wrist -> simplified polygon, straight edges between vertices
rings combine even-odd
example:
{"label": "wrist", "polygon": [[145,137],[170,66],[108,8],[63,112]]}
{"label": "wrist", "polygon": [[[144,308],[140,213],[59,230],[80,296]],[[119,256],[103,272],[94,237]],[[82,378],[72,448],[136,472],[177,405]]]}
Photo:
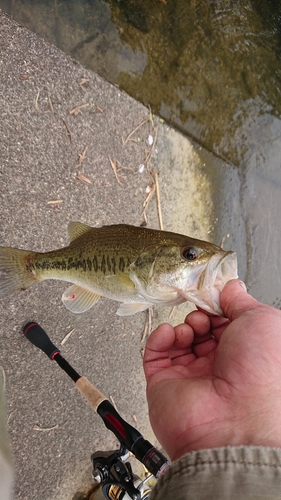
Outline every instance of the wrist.
{"label": "wrist", "polygon": [[257,446],[281,448],[281,426],[280,419],[274,417],[280,415],[281,407],[270,411],[264,411],[255,412],[251,411],[243,418],[233,415],[228,419],[217,420],[197,427],[189,430],[186,434],[186,439],[182,436],[173,443],[167,444],[167,451],[173,461],[180,458],[190,452],[205,449],[221,448],[231,446],[235,447],[244,446]]}

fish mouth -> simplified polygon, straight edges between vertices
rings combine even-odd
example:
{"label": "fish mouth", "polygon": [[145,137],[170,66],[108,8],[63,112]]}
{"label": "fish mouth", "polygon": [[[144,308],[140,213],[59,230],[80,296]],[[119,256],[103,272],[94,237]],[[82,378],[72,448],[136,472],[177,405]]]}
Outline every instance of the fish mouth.
{"label": "fish mouth", "polygon": [[192,290],[192,297],[190,297],[195,304],[201,308],[213,314],[223,316],[223,312],[220,305],[220,294],[224,286],[229,280],[238,278],[237,269],[237,257],[235,252],[231,251],[221,252],[213,256],[201,273],[198,279],[196,290]]}

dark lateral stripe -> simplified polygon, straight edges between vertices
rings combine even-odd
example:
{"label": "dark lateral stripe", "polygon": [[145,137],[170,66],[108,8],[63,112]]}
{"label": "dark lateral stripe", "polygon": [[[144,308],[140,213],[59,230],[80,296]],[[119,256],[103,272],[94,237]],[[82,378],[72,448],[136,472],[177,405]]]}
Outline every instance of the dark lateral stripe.
{"label": "dark lateral stripe", "polygon": [[106,271],[106,260],[104,255],[103,254],[100,270],[101,268],[101,270],[105,275]]}
{"label": "dark lateral stripe", "polygon": [[97,256],[94,256],[92,263],[93,263],[93,267],[95,271],[96,272],[97,272],[99,267],[98,264]]}
{"label": "dark lateral stripe", "polygon": [[50,270],[54,269],[67,270],[68,268],[67,264],[65,260],[54,260],[52,261],[48,260],[44,260],[46,261],[35,262],[35,268],[39,270]]}
{"label": "dark lateral stripe", "polygon": [[107,267],[108,271],[111,271],[111,264],[109,256],[108,255],[106,259],[107,263]]}
{"label": "dark lateral stripe", "polygon": [[125,262],[123,257],[120,257],[119,262],[119,269],[122,273],[124,271],[125,267]]}
{"label": "dark lateral stripe", "polygon": [[[94,259],[89,258],[83,259],[79,258],[69,257],[68,260],[63,259],[51,260],[44,260],[36,262],[32,264],[37,270],[42,271],[54,270],[69,271],[73,269],[76,270],[82,270],[85,272],[94,270],[96,272],[100,271],[104,273],[109,272],[116,274],[117,264],[115,257],[112,257],[103,255],[100,261],[96,255],[92,258]],[[118,268],[120,272],[124,272],[126,265],[124,257],[120,257],[118,261]],[[127,258],[127,266],[129,265],[129,261]]]}
{"label": "dark lateral stripe", "polygon": [[111,258],[112,268],[113,274],[116,274],[116,261],[114,257]]}

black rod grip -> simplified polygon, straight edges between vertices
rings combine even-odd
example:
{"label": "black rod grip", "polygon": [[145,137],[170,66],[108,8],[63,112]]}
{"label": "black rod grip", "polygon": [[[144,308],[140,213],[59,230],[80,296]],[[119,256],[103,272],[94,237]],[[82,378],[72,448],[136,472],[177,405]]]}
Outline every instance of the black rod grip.
{"label": "black rod grip", "polygon": [[145,440],[140,432],[125,421],[119,414],[108,400],[104,400],[99,405],[96,410],[103,420],[107,428],[113,432],[123,446],[133,453],[138,460],[143,463],[148,470],[157,478],[168,468],[170,464],[166,457],[149,442],[150,441]]}
{"label": "black rod grip", "polygon": [[132,452],[139,461],[143,463],[148,470],[157,478],[161,476],[170,465],[169,460],[157,449],[148,441],[142,437],[134,443],[131,448]]}
{"label": "black rod grip", "polygon": [[28,322],[23,328],[23,332],[27,339],[33,344],[44,352],[50,359],[54,359],[55,355],[60,353],[60,350],[53,344],[45,331],[38,323],[34,322]]}
{"label": "black rod grip", "polygon": [[57,353],[54,353],[53,358],[58,364],[67,374],[75,383],[81,378],[80,374],[61,356],[59,352],[55,352]]}
{"label": "black rod grip", "polygon": [[120,442],[124,446],[131,451],[132,446],[138,439],[142,437],[139,431],[133,427],[124,420],[122,418],[112,405],[109,400],[103,400],[97,408],[97,412],[103,420],[106,427],[113,432]]}

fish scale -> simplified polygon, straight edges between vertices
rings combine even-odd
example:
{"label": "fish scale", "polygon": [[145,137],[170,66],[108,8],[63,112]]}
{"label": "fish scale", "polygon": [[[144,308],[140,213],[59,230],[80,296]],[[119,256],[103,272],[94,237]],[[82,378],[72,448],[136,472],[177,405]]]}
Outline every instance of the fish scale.
{"label": "fish scale", "polygon": [[121,224],[94,228],[79,222],[70,222],[69,227],[70,244],[63,248],[43,253],[0,246],[0,298],[16,291],[21,291],[36,283],[48,279],[57,279],[73,283],[63,294],[62,301],[69,310],[75,313],[82,313],[91,308],[102,296],[121,302],[117,315],[127,315],[144,310],[153,304],[174,306],[188,300],[215,314],[222,314],[219,302],[219,295],[222,288],[228,280],[237,277],[237,260],[234,252],[224,250],[214,244],[176,233],[168,232]]}

